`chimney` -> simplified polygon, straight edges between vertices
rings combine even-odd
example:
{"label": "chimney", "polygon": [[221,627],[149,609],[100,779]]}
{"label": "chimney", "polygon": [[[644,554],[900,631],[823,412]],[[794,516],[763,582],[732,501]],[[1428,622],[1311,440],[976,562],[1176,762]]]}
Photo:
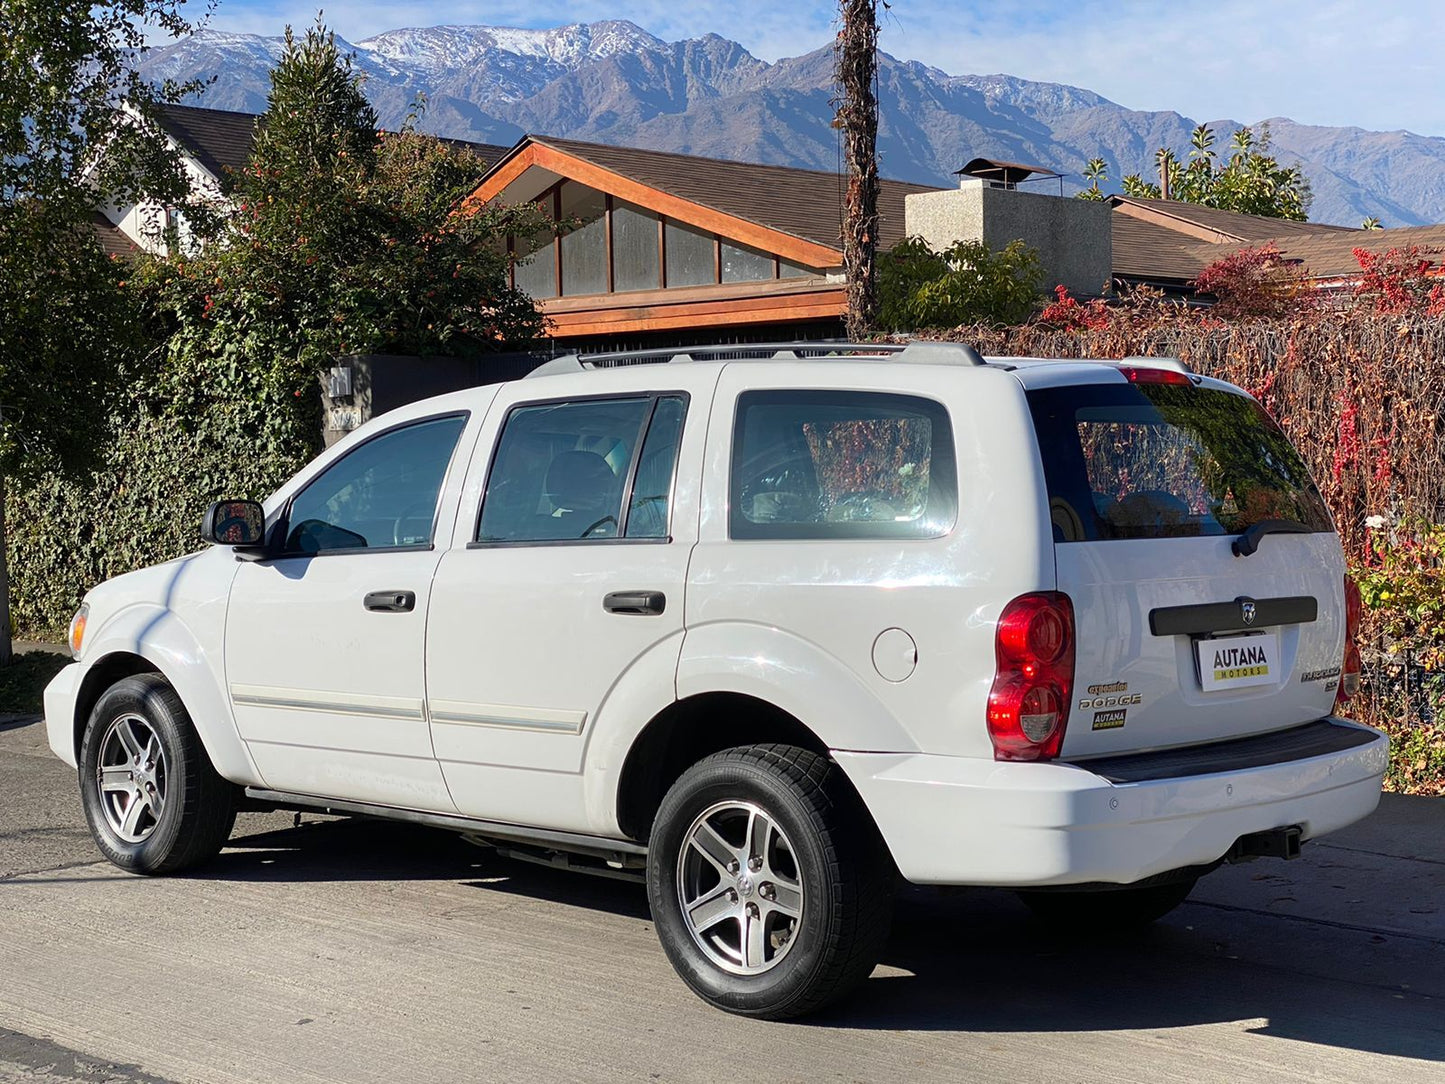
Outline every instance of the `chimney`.
{"label": "chimney", "polygon": [[1161,199],[1167,200],[1171,199],[1170,182],[1170,166],[1172,162],[1172,155],[1162,152],[1158,157]]}

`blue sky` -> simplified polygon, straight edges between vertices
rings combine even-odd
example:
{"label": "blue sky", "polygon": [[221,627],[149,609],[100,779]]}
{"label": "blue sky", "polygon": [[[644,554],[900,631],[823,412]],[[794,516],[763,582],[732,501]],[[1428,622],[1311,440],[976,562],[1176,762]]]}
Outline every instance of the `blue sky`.
{"label": "blue sky", "polygon": [[[1445,21],[1440,0],[1210,0],[1201,4],[1170,0],[1036,0],[895,0],[883,17],[883,49],[899,57],[924,61],[953,73],[1000,73],[1087,87],[1133,109],[1173,109],[1200,120],[1226,118],[1249,122],[1277,115],[1311,123],[1445,135],[1445,97],[1438,90],[1445,53]],[[444,23],[537,27],[608,18],[628,19],[669,41],[715,32],[740,42],[763,60],[807,52],[833,40],[836,4],[827,0],[562,0],[346,0],[325,13],[327,21],[342,37],[355,41],[386,29]],[[216,29],[275,35],[288,21],[297,26],[313,21],[316,0],[221,0],[211,25]],[[190,0],[198,16],[201,0]]]}

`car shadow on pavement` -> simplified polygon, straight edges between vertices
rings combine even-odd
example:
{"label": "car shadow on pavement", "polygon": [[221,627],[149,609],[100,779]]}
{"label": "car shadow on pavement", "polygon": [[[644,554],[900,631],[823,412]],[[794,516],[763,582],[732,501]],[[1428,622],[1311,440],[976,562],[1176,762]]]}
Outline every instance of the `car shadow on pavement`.
{"label": "car shadow on pavement", "polygon": [[[1280,935],[1297,939],[1312,965],[1295,969],[1286,944],[1282,959],[1259,960],[1203,929],[1216,911],[1188,903],[1156,926],[1131,936],[1095,937],[1051,931],[1035,920],[1011,893],[996,890],[907,888],[901,895],[883,966],[846,1003],[802,1023],[837,1029],[1037,1033],[1139,1031],[1242,1021],[1255,1034],[1445,1063],[1445,1016],[1439,999],[1398,992],[1431,987],[1427,972],[1439,967],[1439,945],[1391,976],[1388,987],[1361,978],[1354,961],[1360,949],[1341,931],[1296,922]],[[468,886],[649,921],[646,897],[641,885],[563,871],[500,856],[448,832],[380,820],[307,818],[297,827],[247,833],[244,820],[222,856],[196,876],[252,881],[446,880]]]}
{"label": "car shadow on pavement", "polygon": [[1160,923],[1132,934],[1091,935],[1047,930],[1008,892],[983,889],[913,889],[903,895],[882,969],[847,1002],[809,1023],[844,1029],[1054,1033],[1163,1029],[1212,1023],[1244,1022],[1251,1033],[1445,1063],[1445,1019],[1440,1000],[1397,992],[1430,985],[1429,972],[1439,967],[1439,954],[1422,952],[1412,970],[1394,974],[1389,988],[1361,981],[1351,960],[1358,947],[1333,943],[1340,931],[1302,924],[1286,933],[1311,945],[1309,964],[1298,970],[1279,959],[1260,960],[1195,928],[1193,921],[1203,910],[1187,903]]}
{"label": "car shadow on pavement", "polygon": [[194,873],[201,878],[256,881],[446,880],[493,892],[509,893],[647,920],[648,910],[642,885],[540,865],[500,855],[488,847],[470,843],[453,832],[381,819],[320,817],[307,813],[299,826],[250,833],[243,818],[223,853],[214,861]]}

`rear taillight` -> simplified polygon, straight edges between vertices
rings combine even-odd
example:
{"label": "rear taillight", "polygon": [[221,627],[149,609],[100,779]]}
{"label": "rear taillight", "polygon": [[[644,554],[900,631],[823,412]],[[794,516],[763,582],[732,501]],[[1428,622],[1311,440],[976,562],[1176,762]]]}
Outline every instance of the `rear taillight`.
{"label": "rear taillight", "polygon": [[1130,383],[1145,384],[1188,385],[1192,383],[1187,374],[1178,370],[1143,366],[1119,365],[1118,370]]}
{"label": "rear taillight", "polygon": [[1074,676],[1075,651],[1073,610],[1069,596],[1056,592],[1041,592],[1022,595],[1005,606],[996,629],[996,674],[989,694],[987,718],[989,733],[998,760],[1023,761],[1056,758],[1063,740]]}
{"label": "rear taillight", "polygon": [[1346,617],[1345,644],[1342,666],[1335,704],[1337,709],[1358,693],[1361,679],[1361,660],[1358,643],[1358,632],[1362,615],[1362,598],[1358,587],[1347,574],[1344,580],[1344,592]]}

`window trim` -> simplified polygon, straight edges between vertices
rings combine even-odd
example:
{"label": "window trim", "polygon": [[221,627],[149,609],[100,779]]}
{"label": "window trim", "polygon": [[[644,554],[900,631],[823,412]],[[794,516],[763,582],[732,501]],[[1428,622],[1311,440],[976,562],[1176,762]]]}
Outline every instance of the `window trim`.
{"label": "window trim", "polygon": [[[467,549],[490,549],[543,546],[615,545],[619,544],[642,545],[668,544],[672,542],[672,499],[675,493],[678,464],[690,406],[691,394],[682,390],[617,392],[583,396],[562,396],[516,402],[508,408],[491,446]],[[503,438],[515,412],[540,407],[596,403],[621,400],[647,400],[645,419],[639,427],[639,436],[630,456],[620,509],[619,533],[615,536],[591,539],[487,540],[478,539],[488,491]],[[651,429],[659,400],[678,397],[683,403],[683,423],[673,461],[672,485],[669,491],[668,535],[656,538],[629,538],[624,534],[630,517],[632,494],[641,453]]]}
{"label": "window trim", "polygon": [[[437,547],[437,529],[444,495],[455,465],[472,412],[468,408],[402,421],[361,441],[328,464],[287,499],[269,534],[270,550],[263,559],[269,561],[335,556],[434,551]],[[387,436],[418,425],[431,423],[460,418],[462,424],[438,489],[436,505],[434,509],[430,543],[376,547],[351,547],[324,549],[309,553],[284,550],[284,546],[295,501],[323,476],[360,450]]]}
{"label": "window trim", "polygon": [[[735,401],[727,485],[727,538],[733,542],[852,542],[925,543],[949,537],[956,530],[961,506],[956,445],[951,414],[940,400],[918,393],[850,388],[778,387],[740,391]],[[929,417],[936,431],[931,434],[930,491],[945,480],[939,480],[933,469],[934,462],[946,468],[950,518],[934,532],[923,534],[890,533],[877,530],[886,524],[862,522],[758,524],[742,516],[738,484],[745,409],[757,403],[785,403],[791,400],[827,405],[847,405],[855,400],[871,400]]]}

